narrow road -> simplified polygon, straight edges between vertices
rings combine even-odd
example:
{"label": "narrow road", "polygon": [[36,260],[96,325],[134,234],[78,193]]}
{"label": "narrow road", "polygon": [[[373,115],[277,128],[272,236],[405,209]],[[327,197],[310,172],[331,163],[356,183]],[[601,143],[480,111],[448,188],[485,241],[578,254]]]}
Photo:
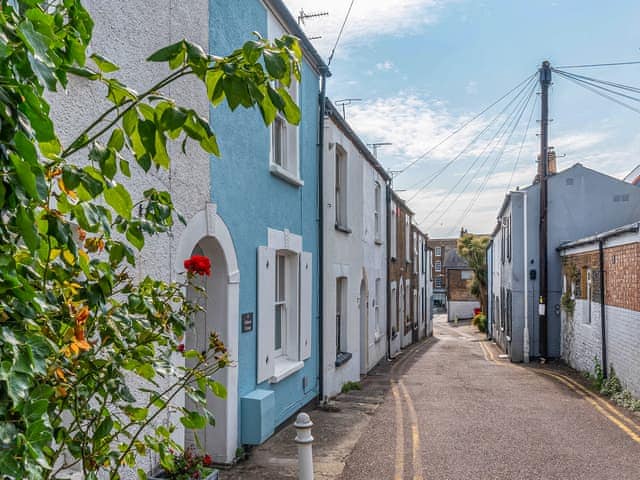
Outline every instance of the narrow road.
{"label": "narrow road", "polygon": [[513,365],[499,357],[499,352],[468,326],[453,327],[446,324],[446,318],[436,317],[435,337],[404,353],[391,375],[391,388],[347,462],[341,478],[348,480],[408,479],[419,480],[445,479],[452,480],[478,479],[607,480],[640,480],[640,425],[602,399],[592,395],[569,377],[546,369]]}

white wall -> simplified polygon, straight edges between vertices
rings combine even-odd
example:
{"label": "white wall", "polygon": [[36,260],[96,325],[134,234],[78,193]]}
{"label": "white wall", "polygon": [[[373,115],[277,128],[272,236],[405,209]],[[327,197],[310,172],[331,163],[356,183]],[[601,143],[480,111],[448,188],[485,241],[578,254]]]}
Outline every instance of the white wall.
{"label": "white wall", "polygon": [[455,321],[456,318],[461,319],[468,319],[473,317],[473,312],[474,308],[479,308],[481,304],[477,301],[448,301],[448,305],[447,309],[449,321]]}
{"label": "white wall", "polygon": [[[203,1],[195,2],[181,2],[177,0],[116,0],[112,1],[86,0],[84,3],[94,18],[95,26],[91,52],[99,53],[118,64],[122,69],[111,75],[138,91],[145,89],[169,73],[163,65],[147,63],[143,59],[158,49],[184,38],[208,48],[208,3]],[[209,186],[209,156],[196,145],[190,145],[187,157],[181,153],[179,145],[172,145],[168,148],[173,160],[171,171],[152,172],[144,175],[131,158],[132,179],[119,179],[126,184],[132,195],[134,202],[141,197],[144,190],[153,187],[171,192],[176,207],[188,221],[199,211],[203,210],[210,197]],[[49,97],[61,140],[65,146],[111,104],[105,100],[106,90],[95,82],[72,78],[66,92],[60,92]],[[148,275],[165,280],[174,280],[175,249],[185,228],[178,222],[171,234],[148,239],[146,248],[138,258],[137,274],[139,278]],[[180,104],[196,109],[203,117],[208,118],[208,103],[205,92],[196,82],[182,79],[164,91]],[[179,423],[174,420],[178,427],[175,438],[182,442],[183,434]],[[86,162],[86,152],[73,158],[78,163]],[[133,470],[122,472],[124,478],[137,478]],[[137,465],[146,470],[150,468],[149,458],[146,463]],[[140,387],[139,383],[132,382],[132,387]]]}
{"label": "white wall", "polygon": [[[363,159],[355,147],[344,134],[340,131],[332,120],[328,120],[325,124],[324,164],[323,177],[324,238],[323,265],[324,272],[323,331],[323,393],[325,397],[331,397],[339,393],[343,384],[348,381],[360,381],[360,313],[359,308],[360,286],[363,275],[363,251],[362,246],[363,230],[363,185],[360,180],[363,175]],[[350,233],[338,230],[335,225],[335,167],[336,143],[346,152],[347,172],[347,226],[351,231]],[[342,321],[346,322],[347,352],[352,354],[352,358],[343,365],[336,367],[336,280],[340,277],[347,277],[346,316],[344,311]]]}
{"label": "white wall", "polygon": [[[609,306],[605,308],[607,336],[607,363],[614,368],[615,372],[622,384],[636,396],[640,397],[640,320],[640,312]],[[600,362],[602,358],[601,311],[601,303],[577,299],[574,313],[570,316],[562,311],[562,338],[561,351],[562,357],[569,365],[578,370],[593,373],[595,364],[595,356]]]}

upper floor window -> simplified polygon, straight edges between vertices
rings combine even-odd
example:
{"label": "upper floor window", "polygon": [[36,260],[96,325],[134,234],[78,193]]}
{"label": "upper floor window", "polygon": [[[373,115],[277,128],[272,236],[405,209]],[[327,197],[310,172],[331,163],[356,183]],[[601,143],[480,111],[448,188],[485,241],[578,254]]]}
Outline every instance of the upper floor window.
{"label": "upper floor window", "polygon": [[380,183],[376,181],[374,188],[374,233],[376,241],[380,242],[382,238],[382,231],[381,224],[382,220],[381,216],[382,204],[382,197],[381,193],[382,191]]}
{"label": "upper floor window", "polygon": [[442,247],[435,247],[435,256],[437,257],[441,257],[442,255]]}
{"label": "upper floor window", "polygon": [[391,210],[391,214],[390,229],[391,227],[390,236],[390,256],[394,261],[397,257],[397,235],[398,217],[398,213],[396,205],[392,202],[390,206]]}
{"label": "upper floor window", "polygon": [[435,278],[435,288],[443,288],[443,277],[440,275]]}
{"label": "upper floor window", "polygon": [[442,270],[442,265],[441,261],[436,261],[435,264],[435,272],[441,272]]}
{"label": "upper floor window", "polygon": [[337,227],[348,228],[348,194],[347,183],[348,179],[347,170],[347,155],[345,151],[341,146],[336,144],[335,151],[335,223]]}
{"label": "upper floor window", "polygon": [[409,215],[405,215],[405,259],[407,263],[411,263],[411,245],[410,247],[411,239],[410,230],[411,222],[411,218]]}

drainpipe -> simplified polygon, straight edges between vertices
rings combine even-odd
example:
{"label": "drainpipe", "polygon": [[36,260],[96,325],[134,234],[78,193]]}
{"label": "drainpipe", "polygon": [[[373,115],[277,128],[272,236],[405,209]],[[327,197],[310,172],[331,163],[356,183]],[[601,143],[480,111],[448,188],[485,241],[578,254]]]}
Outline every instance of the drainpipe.
{"label": "drainpipe", "polygon": [[527,213],[527,192],[523,191],[523,227],[524,259],[523,271],[524,283],[524,319],[523,342],[523,359],[524,363],[529,363],[530,357],[529,321],[528,302],[528,297],[529,293],[528,288],[528,256]]}
{"label": "drainpipe", "polygon": [[605,282],[604,259],[604,239],[599,239],[599,260],[600,282],[600,291],[601,313],[601,325],[602,347],[601,345],[602,353],[602,370],[604,378],[607,379],[607,358],[606,335],[606,323],[605,314],[606,310],[605,299]]}
{"label": "drainpipe", "polygon": [[386,308],[387,313],[386,317],[387,331],[387,359],[391,361],[391,304],[390,273],[390,245],[391,237],[390,233],[391,217],[391,188],[390,181],[386,180],[386,185],[386,249],[387,253],[386,258],[386,275],[387,279],[386,284],[386,299],[387,297]]}
{"label": "drainpipe", "polygon": [[319,120],[318,145],[318,203],[319,207],[318,216],[319,230],[318,228],[319,246],[318,260],[319,276],[319,382],[319,396],[321,402],[324,397],[324,377],[323,373],[324,359],[323,351],[324,345],[323,333],[324,313],[324,216],[323,174],[324,154],[324,135],[326,104],[326,80],[328,72],[326,69],[321,72],[321,90],[319,98],[320,105]]}

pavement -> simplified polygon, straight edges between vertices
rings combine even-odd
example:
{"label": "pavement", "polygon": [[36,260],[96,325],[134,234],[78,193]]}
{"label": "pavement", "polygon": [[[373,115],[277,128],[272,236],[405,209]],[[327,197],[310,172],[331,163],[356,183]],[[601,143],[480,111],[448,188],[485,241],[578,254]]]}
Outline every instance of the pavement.
{"label": "pavement", "polygon": [[[561,365],[515,365],[500,357],[500,352],[470,325],[447,325],[446,316],[435,316],[435,337],[408,348],[394,362],[384,362],[362,381],[362,390],[338,396],[332,410],[313,409],[309,413],[313,421],[315,479],[374,480],[437,480],[509,480],[513,479],[568,480],[640,480],[640,416],[622,410],[589,390],[581,376]],[[254,449],[249,459],[221,475],[222,480],[297,478],[295,432],[289,424],[264,444]]]}

